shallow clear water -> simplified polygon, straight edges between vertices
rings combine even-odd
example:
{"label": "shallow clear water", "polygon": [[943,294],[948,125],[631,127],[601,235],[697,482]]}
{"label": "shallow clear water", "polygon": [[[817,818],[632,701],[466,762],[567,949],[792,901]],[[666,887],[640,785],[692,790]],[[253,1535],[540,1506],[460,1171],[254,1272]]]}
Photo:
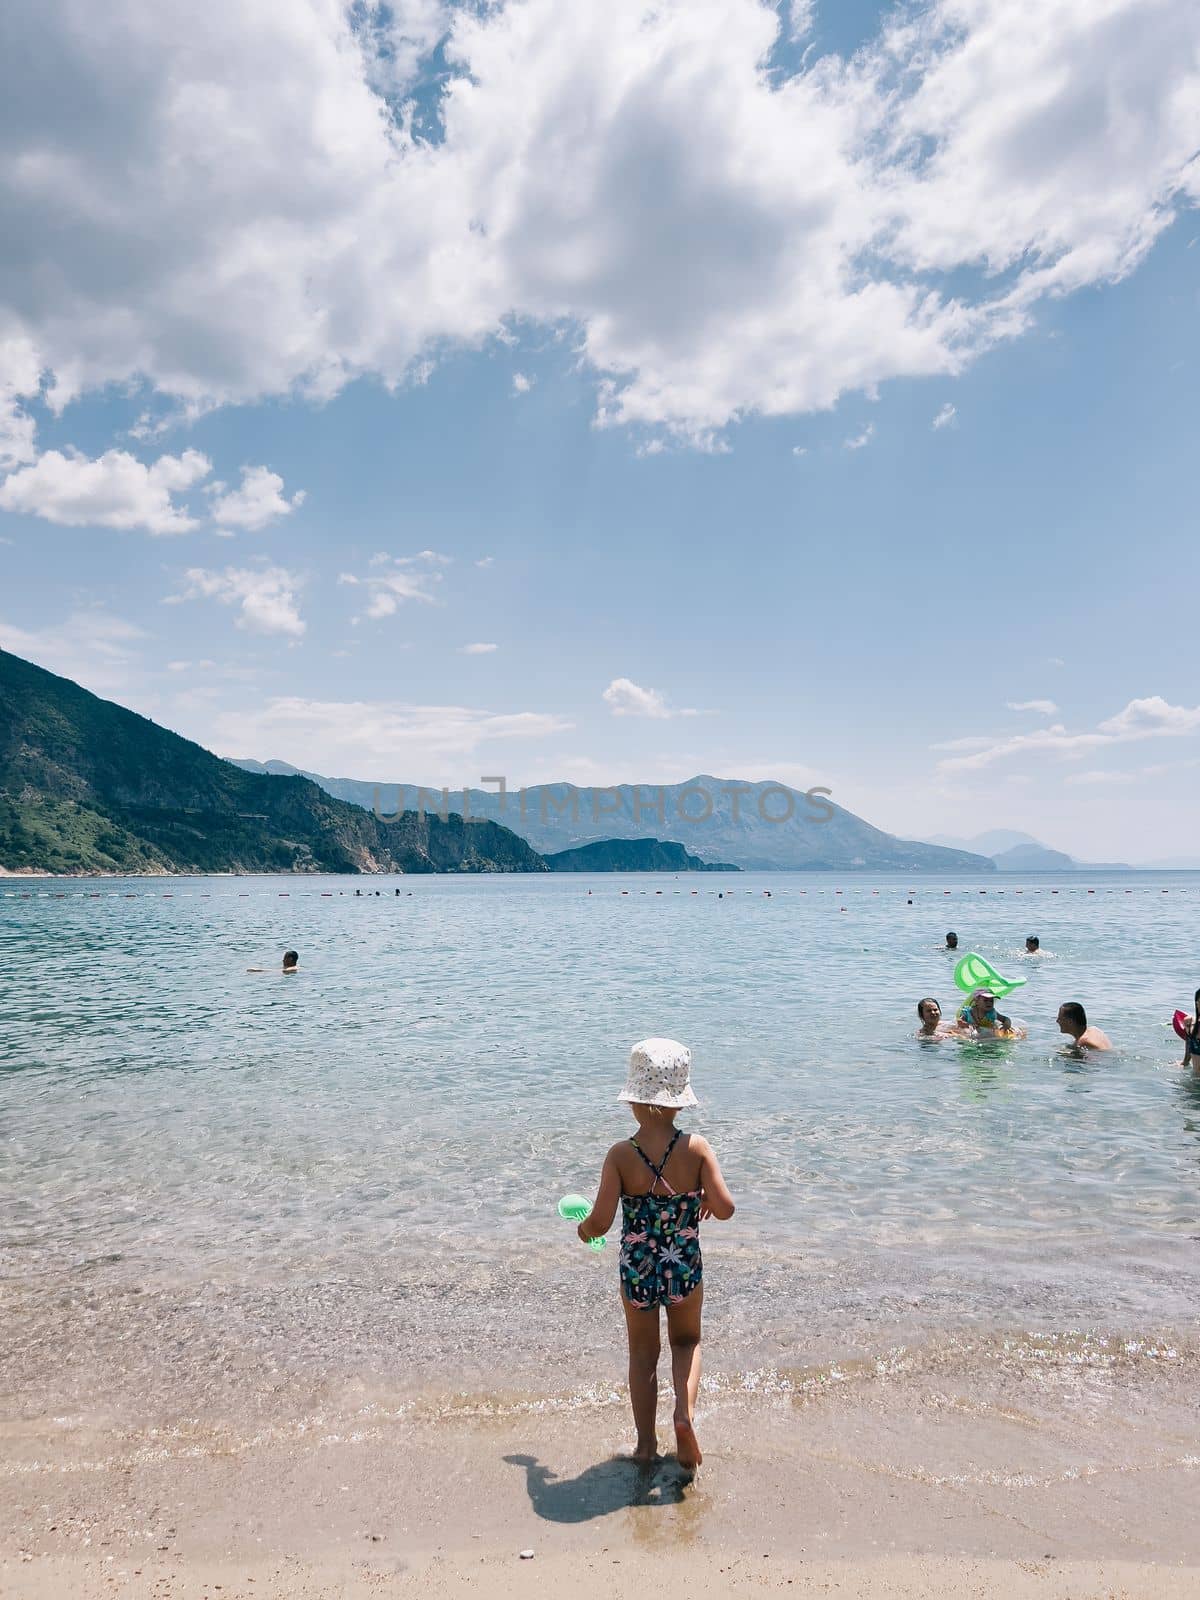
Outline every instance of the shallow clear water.
{"label": "shallow clear water", "polygon": [[[725,1305],[714,1314],[769,1356],[798,1322],[863,1334],[908,1317],[939,1325],[1175,1323],[1194,1313],[1200,1177],[1200,1084],[1182,1076],[1170,1018],[1200,984],[1200,874],[961,880],[746,873],[738,877],[269,878],[2,883],[0,897],[0,1272],[40,1337],[56,1326],[53,1306],[72,1308],[77,1338],[85,1292],[100,1336],[116,1338],[121,1318],[96,1294],[160,1296],[145,1337],[162,1341],[164,1305],[206,1316],[210,1297],[256,1349],[277,1343],[327,1362],[340,1339],[369,1355],[392,1302],[436,1334],[424,1354],[434,1364],[497,1334],[498,1307],[534,1361],[593,1316],[615,1273],[615,1250],[593,1257],[554,1212],[560,1193],[593,1189],[604,1149],[630,1125],[616,1100],[629,1044],[648,1033],[674,1035],[694,1047],[698,1126],[715,1144],[740,1207],[733,1225],[706,1227],[705,1252]],[[949,926],[1005,973],[1029,980],[1003,1007],[1030,1027],[1027,1042],[995,1045],[918,1042],[914,1002],[929,993],[951,1011],[953,957],[938,948]],[[1088,1062],[1070,1059],[1053,1020],[1062,999],[1081,999],[1118,1049]],[[286,980],[274,969],[285,947],[301,951],[300,974]],[[1039,933],[1045,955],[1025,958],[1026,933]]]}

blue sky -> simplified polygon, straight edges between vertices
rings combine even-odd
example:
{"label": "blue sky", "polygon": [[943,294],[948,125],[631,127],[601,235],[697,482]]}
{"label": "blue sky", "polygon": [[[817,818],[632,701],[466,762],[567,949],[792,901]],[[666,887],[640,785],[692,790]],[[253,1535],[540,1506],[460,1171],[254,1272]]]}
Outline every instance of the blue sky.
{"label": "blue sky", "polygon": [[[868,7],[658,6],[652,26],[625,1],[541,28],[539,0],[473,13],[422,0],[381,14],[394,48],[349,60],[339,8],[314,1],[245,23],[236,7],[214,6],[213,63],[181,55],[180,18],[131,19],[138,74],[75,12],[27,8],[26,50],[47,76],[97,73],[92,126],[35,125],[33,103],[0,123],[8,175],[0,188],[0,402],[1,643],[228,754],[278,757],[336,775],[416,782],[677,780],[699,772],[820,784],[877,825],[912,835],[1015,826],[1093,860],[1195,854],[1191,796],[1200,771],[1200,691],[1195,663],[1198,188],[1200,33],[1190,6],[1050,5],[1041,62],[989,3],[921,10],[873,56],[890,16]],[[399,142],[381,167],[377,107],[441,106],[448,77],[460,80],[434,144]],[[887,93],[898,51],[933,59],[899,113]],[[163,100],[180,61],[197,76],[192,94]],[[265,60],[282,61],[278,101],[260,91]],[[297,133],[293,92],[308,85],[310,112]],[[709,96],[700,134],[694,86]]]}

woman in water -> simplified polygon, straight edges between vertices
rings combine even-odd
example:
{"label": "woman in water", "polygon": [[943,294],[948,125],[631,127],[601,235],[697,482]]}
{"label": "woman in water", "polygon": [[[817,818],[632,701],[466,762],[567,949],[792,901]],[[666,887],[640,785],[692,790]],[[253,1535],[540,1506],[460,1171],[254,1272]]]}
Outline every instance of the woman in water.
{"label": "woman in water", "polygon": [[948,1030],[943,1023],[941,1008],[937,1000],[930,997],[926,997],[917,1002],[917,1014],[921,1024],[918,1033],[918,1037],[942,1038]]}
{"label": "woman in water", "polygon": [[638,1136],[615,1143],[605,1158],[595,1205],[577,1229],[585,1243],[607,1234],[619,1202],[624,1213],[619,1273],[629,1352],[629,1388],[637,1436],[634,1460],[648,1465],[657,1458],[656,1420],[660,1345],[660,1307],[665,1307],[675,1396],[674,1423],[679,1466],[694,1470],[703,1460],[694,1427],[694,1409],[699,1383],[703,1289],[699,1230],[701,1219],[729,1220],[736,1210],[715,1155],[705,1138],[675,1128],[677,1110],[697,1104],[690,1082],[690,1050],[676,1041],[654,1038],[633,1046],[626,1085],[618,1098],[627,1102],[638,1125]]}

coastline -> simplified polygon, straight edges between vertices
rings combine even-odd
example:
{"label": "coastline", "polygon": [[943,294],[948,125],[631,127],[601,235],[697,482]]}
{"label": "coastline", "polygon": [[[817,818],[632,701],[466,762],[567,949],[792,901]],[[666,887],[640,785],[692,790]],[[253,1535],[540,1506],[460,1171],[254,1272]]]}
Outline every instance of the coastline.
{"label": "coastline", "polygon": [[1103,1373],[1062,1351],[1054,1362],[889,1372],[877,1363],[799,1388],[703,1392],[697,1418],[707,1462],[692,1482],[667,1458],[649,1473],[615,1457],[630,1444],[623,1392],[430,1396],[397,1406],[362,1385],[290,1420],[186,1418],[167,1428],[115,1426],[103,1415],[7,1416],[0,1496],[0,1586],[16,1600],[120,1594],[177,1599],[223,1596],[534,1595],[554,1583],[573,1596],[644,1594],[646,1582],[713,1595],[770,1592],[874,1597],[996,1595],[1169,1597],[1197,1592],[1200,1533],[1191,1514],[1200,1456],[1194,1401],[1197,1352],[1180,1346],[1171,1361],[1118,1363]]}

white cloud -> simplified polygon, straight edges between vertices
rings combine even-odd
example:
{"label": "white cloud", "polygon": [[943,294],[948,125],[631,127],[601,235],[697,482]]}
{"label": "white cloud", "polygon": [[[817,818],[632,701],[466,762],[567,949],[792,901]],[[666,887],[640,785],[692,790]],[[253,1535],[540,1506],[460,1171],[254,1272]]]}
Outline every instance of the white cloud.
{"label": "white cloud", "polygon": [[490,556],[486,556],[475,561],[474,565],[478,568],[482,569],[486,569],[494,565],[494,557]]}
{"label": "white cloud", "polygon": [[534,385],[534,379],[521,372],[515,372],[512,379],[512,391],[514,395],[522,395],[528,393]]}
{"label": "white cloud", "polygon": [[956,407],[950,403],[945,403],[932,420],[932,427],[935,431],[944,429],[954,423],[956,416]]}
{"label": "white cloud", "polygon": [[698,717],[701,713],[693,708],[671,708],[661,691],[650,688],[643,688],[626,677],[613,679],[601,695],[615,716],[631,716],[662,720],[678,717]]}
{"label": "white cloud", "polygon": [[[346,6],[331,0],[208,0],[202,29],[182,2],[28,0],[20,7],[21,49],[0,52],[6,148],[0,184],[8,256],[0,273],[0,326],[27,353],[0,374],[10,398],[30,395],[29,362],[49,375],[52,406],[90,387],[144,380],[165,399],[192,408],[301,391],[326,397],[363,373],[393,384],[424,375],[440,349],[481,344],[523,321],[569,331],[599,384],[598,421],[661,428],[713,448],[717,430],[748,412],[779,416],[821,409],[898,376],[952,376],[998,341],[1027,329],[1039,298],[1121,278],[1136,267],[1179,207],[1200,197],[1195,149],[1200,11],[1186,0],[1043,0],[1035,14],[1006,0],[935,0],[917,13],[901,7],[852,60],[809,53],[789,76],[771,56],[783,32],[806,32],[812,6],[792,0],[784,18],[764,0],[507,0],[448,8],[432,0]],[[449,23],[438,131],[428,140],[408,90]],[[15,449],[28,460],[30,437],[22,421]]]}
{"label": "white cloud", "polygon": [[284,479],[264,466],[243,466],[241,486],[235,490],[226,490],[224,485],[213,485],[212,518],[223,528],[238,528],[252,532],[259,531],[278,518],[289,514],[303,503],[306,491],[297,491],[290,500],[283,495]]}
{"label": "white cloud", "polygon": [[188,586],[180,595],[170,597],[172,604],[198,598],[213,598],[223,604],[238,607],[237,626],[248,631],[266,634],[279,634],[295,638],[303,636],[306,626],[299,613],[298,596],[303,580],[285,569],[273,565],[246,569],[228,567],[219,572],[198,568],[188,569],[185,575]]}
{"label": "white cloud", "polygon": [[75,452],[46,451],[31,464],[16,470],[0,484],[0,509],[36,516],[63,526],[95,526],[126,530],[141,529],[156,535],[182,534],[200,525],[172,496],[192,487],[212,471],[209,459],[191,448],[179,456],[164,455],[148,466],[124,450],[110,450],[94,460]]}
{"label": "white cloud", "polygon": [[146,636],[141,628],[101,610],[76,611],[63,622],[39,628],[20,627],[0,621],[0,647],[50,671],[78,682],[96,694],[111,694],[127,691],[139,661],[137,646]]}
{"label": "white cloud", "polygon": [[396,557],[380,552],[371,557],[368,567],[372,569],[364,579],[350,573],[340,573],[338,581],[341,585],[366,587],[368,594],[365,616],[371,620],[379,620],[395,614],[402,603],[412,600],[433,604],[436,600],[429,587],[441,581],[442,573],[429,568],[449,564],[452,559],[427,549],[414,557]]}
{"label": "white cloud", "polygon": [[667,719],[670,715],[664,696],[659,691],[640,687],[629,679],[623,677],[612,680],[601,696],[616,716],[638,716],[656,719]]}
{"label": "white cloud", "polygon": [[1006,701],[1007,709],[1017,712],[1034,712],[1048,716],[1055,715],[1059,709],[1056,703],[1048,699],[1035,699],[1023,702]]}
{"label": "white cloud", "polygon": [[1121,712],[1099,724],[1100,730],[1116,739],[1134,739],[1162,734],[1171,735],[1184,735],[1200,731],[1200,707],[1190,708],[1171,705],[1160,696],[1131,700]]}
{"label": "white cloud", "polygon": [[461,647],[461,653],[474,656],[489,654],[495,652],[498,648],[497,644],[480,642],[478,643],[471,643]]}
{"label": "white cloud", "polygon": [[1028,733],[995,740],[988,739],[955,741],[933,748],[967,750],[971,752],[955,755],[939,763],[939,771],[944,773],[980,770],[1015,755],[1049,753],[1073,759],[1091,751],[1158,736],[1183,736],[1200,732],[1200,707],[1190,708],[1171,705],[1160,696],[1131,700],[1122,711],[1100,723],[1096,731],[1073,733],[1060,723]]}
{"label": "white cloud", "polygon": [[797,445],[792,447],[791,454],[795,457],[805,457],[808,453],[807,447]]}
{"label": "white cloud", "polygon": [[874,437],[875,427],[873,423],[868,423],[858,434],[847,438],[843,442],[843,448],[852,451],[857,451],[866,447]]}
{"label": "white cloud", "polygon": [[36,460],[35,421],[21,403],[36,394],[41,382],[40,363],[33,345],[27,337],[0,339],[0,473]]}
{"label": "white cloud", "polygon": [[1057,668],[1061,668],[1065,667],[1065,662],[1063,658],[1057,657],[1050,657],[1047,664]]}
{"label": "white cloud", "polygon": [[294,697],[278,697],[247,710],[221,713],[212,723],[213,746],[234,755],[256,755],[268,751],[316,770],[347,772],[369,778],[377,774],[392,782],[420,782],[431,772],[442,773],[446,759],[468,756],[483,745],[514,740],[549,738],[570,730],[573,723],[557,715],[533,712],[501,713],[459,706],[430,706],[393,702],[326,702]]}

